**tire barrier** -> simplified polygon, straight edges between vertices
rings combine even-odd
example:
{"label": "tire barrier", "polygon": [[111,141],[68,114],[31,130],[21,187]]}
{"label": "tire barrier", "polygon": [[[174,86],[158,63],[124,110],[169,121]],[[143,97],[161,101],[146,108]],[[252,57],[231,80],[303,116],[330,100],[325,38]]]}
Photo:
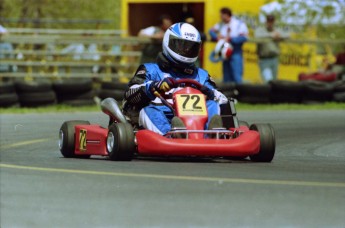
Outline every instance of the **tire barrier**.
{"label": "tire barrier", "polygon": [[274,80],[269,83],[271,87],[270,99],[271,103],[301,103],[303,98],[304,86],[304,85],[305,84],[296,82],[279,80]]}
{"label": "tire barrier", "polygon": [[20,104],[23,107],[35,107],[42,106],[51,105],[56,103],[56,97],[55,93],[52,88],[52,84],[49,82],[31,82],[17,81],[15,84],[16,91],[18,95]]}
{"label": "tire barrier", "polygon": [[267,84],[262,85],[246,84],[238,84],[237,86],[236,84],[236,89],[238,92],[237,98],[239,102],[254,104],[258,104],[260,103],[265,104],[270,103],[270,95],[271,89],[270,85],[265,85]]}
{"label": "tire barrier", "polygon": [[65,104],[73,106],[77,106],[94,105],[95,103],[94,98],[96,95],[95,91],[93,89],[93,84],[91,79],[83,79],[81,80],[66,80],[55,82],[53,85],[54,90],[56,94],[57,98],[59,104]]}
{"label": "tire barrier", "polygon": [[336,82],[333,85],[334,87],[333,100],[337,102],[345,102],[345,80],[340,80]]}
{"label": "tire barrier", "polygon": [[127,90],[128,86],[126,83],[116,82],[103,82],[101,85],[101,89],[98,94],[99,98],[104,99],[109,97],[113,98],[118,101],[119,101],[123,100],[125,91]]}
{"label": "tire barrier", "polygon": [[[48,82],[0,82],[0,107],[10,107],[14,106],[35,107],[49,105],[58,103],[75,106],[95,105],[95,97],[102,99],[111,97],[119,101],[123,99],[125,90],[128,88],[127,84],[118,82],[103,82],[98,92],[93,88],[93,84],[91,80],[65,80],[52,83]],[[326,82],[310,80],[297,82],[275,80],[266,85],[244,84],[236,85],[232,83],[219,84],[217,88],[228,97],[236,98],[241,103],[260,104],[275,103],[273,104],[286,103],[318,103],[331,101],[340,102],[345,102],[345,80],[340,80],[333,82]]]}
{"label": "tire barrier", "polygon": [[[264,85],[245,84],[237,85],[236,89],[238,92],[238,96],[233,97],[239,100],[239,102],[255,104],[260,103],[264,104],[267,103],[279,104],[282,103],[303,103],[307,104],[314,103],[319,103],[333,101],[340,102],[344,102],[345,80],[340,80],[333,82],[327,82],[311,80],[296,82],[280,80],[273,80],[268,85],[270,89],[264,87]],[[267,100],[267,93],[269,93],[269,103]]]}
{"label": "tire barrier", "polygon": [[11,82],[2,82],[4,83],[0,83],[0,94],[7,94],[14,93],[16,92],[14,84]]}
{"label": "tire barrier", "polygon": [[8,107],[19,106],[19,99],[17,93],[16,93],[14,84],[10,82],[6,82],[4,83],[0,83],[0,107]]}
{"label": "tire barrier", "polygon": [[320,103],[324,102],[331,101],[333,97],[333,88],[332,84],[325,82],[308,80],[304,82],[304,87],[305,85],[303,96],[302,103],[308,104],[309,103]]}
{"label": "tire barrier", "polygon": [[236,84],[234,83],[223,83],[218,85],[217,84],[217,89],[223,93],[226,97],[236,97],[238,95],[238,91],[236,89]]}

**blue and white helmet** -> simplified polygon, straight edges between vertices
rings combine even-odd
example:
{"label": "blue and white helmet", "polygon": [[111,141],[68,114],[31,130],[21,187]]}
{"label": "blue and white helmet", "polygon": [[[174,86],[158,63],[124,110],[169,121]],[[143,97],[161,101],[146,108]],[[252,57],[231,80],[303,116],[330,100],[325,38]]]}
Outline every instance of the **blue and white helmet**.
{"label": "blue and white helmet", "polygon": [[189,65],[194,64],[198,57],[201,45],[201,38],[199,33],[197,29],[193,26],[187,23],[175,23],[165,32],[162,45],[163,51],[165,55],[178,63],[186,64]]}

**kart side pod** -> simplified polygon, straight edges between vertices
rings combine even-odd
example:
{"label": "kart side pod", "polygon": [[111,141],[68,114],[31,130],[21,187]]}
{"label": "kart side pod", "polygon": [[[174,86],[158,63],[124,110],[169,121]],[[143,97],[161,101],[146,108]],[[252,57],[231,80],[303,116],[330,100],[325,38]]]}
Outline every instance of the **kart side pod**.
{"label": "kart side pod", "polygon": [[125,117],[120,109],[116,100],[112,98],[105,98],[101,103],[101,108],[104,113],[108,115],[117,122],[123,123],[127,123],[127,121]]}

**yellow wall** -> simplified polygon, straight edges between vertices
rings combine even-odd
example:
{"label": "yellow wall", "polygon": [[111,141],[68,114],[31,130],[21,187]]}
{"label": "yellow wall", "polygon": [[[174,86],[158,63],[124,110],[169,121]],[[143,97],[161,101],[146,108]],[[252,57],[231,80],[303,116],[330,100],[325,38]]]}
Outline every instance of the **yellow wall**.
{"label": "yellow wall", "polygon": [[[220,21],[220,17],[219,10],[223,7],[228,7],[232,9],[233,14],[245,13],[258,14],[260,8],[265,2],[265,0],[205,0],[205,26],[204,30],[206,34],[210,28]],[[205,46],[204,55],[204,66],[215,79],[220,80],[222,79],[222,63],[220,62],[216,64],[209,61],[208,58],[210,52],[214,49],[215,43],[206,42]],[[258,76],[258,69],[257,64],[249,64],[245,63],[244,68],[244,80],[258,81],[260,79],[251,76]]]}

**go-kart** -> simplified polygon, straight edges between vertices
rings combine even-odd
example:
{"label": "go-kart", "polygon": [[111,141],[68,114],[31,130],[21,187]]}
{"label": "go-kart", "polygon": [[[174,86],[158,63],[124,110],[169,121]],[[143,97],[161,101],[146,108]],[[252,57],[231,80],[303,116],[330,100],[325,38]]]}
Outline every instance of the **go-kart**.
{"label": "go-kart", "polygon": [[[175,115],[183,121],[185,127],[172,128],[167,134],[162,135],[146,129],[134,129],[128,118],[123,113],[114,99],[110,98],[104,99],[101,103],[101,110],[110,117],[111,121],[107,128],[97,125],[90,124],[88,121],[68,121],[63,123],[60,129],[59,136],[59,147],[61,152],[64,157],[74,157],[87,158],[94,155],[108,156],[111,160],[120,161],[129,161],[138,156],[194,156],[234,158],[243,158],[249,156],[252,161],[263,162],[271,162],[274,156],[275,150],[275,134],[273,129],[270,124],[254,124],[249,127],[248,123],[242,121],[238,121],[233,99],[230,99],[228,104],[222,107],[222,111],[221,116],[223,120],[224,126],[218,128],[208,129],[204,129],[208,119],[208,114],[206,106],[206,96],[200,91],[202,84],[190,79],[182,79],[177,81],[178,86],[183,88],[173,93],[172,98],[172,103],[169,103],[163,95],[155,91],[155,95],[161,99],[162,103],[169,107]],[[174,137],[178,135],[183,135],[184,137]]]}

